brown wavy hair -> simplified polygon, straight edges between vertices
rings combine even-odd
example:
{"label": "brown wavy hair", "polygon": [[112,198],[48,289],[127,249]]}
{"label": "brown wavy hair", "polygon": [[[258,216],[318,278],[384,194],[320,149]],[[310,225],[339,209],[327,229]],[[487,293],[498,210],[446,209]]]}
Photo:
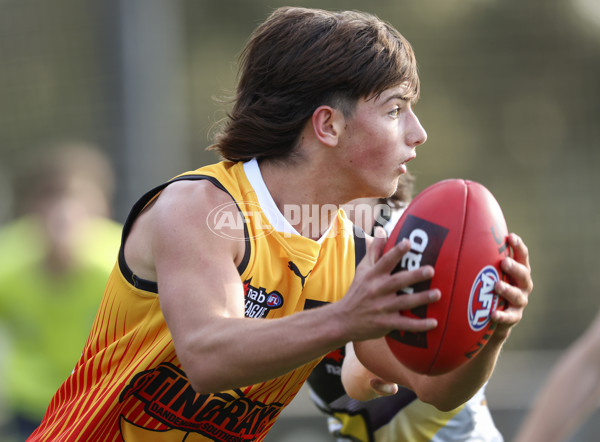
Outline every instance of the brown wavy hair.
{"label": "brown wavy hair", "polygon": [[315,9],[284,7],[276,10],[253,33],[240,57],[239,79],[233,107],[211,147],[216,150],[226,159],[233,161],[245,161],[252,158],[287,159],[296,147],[302,129],[316,108],[325,104],[339,109],[347,116],[351,115],[359,98],[374,98],[388,88],[402,84],[407,86],[407,99],[414,100],[418,98],[420,88],[415,57],[411,45],[397,30],[373,15],[354,11],[332,12]]}

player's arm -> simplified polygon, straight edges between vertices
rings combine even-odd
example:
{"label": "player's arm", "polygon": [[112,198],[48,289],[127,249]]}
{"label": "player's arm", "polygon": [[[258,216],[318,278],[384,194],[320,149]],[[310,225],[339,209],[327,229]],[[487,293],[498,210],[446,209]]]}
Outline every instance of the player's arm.
{"label": "player's arm", "polygon": [[[398,393],[398,384],[388,381],[381,377],[376,375],[365,367],[359,360],[356,355],[354,349],[354,343],[350,342],[345,345],[345,355],[342,366],[341,380],[347,394],[352,398],[363,401],[367,401],[382,396],[392,395]],[[380,348],[378,345],[380,341],[385,345],[387,345],[383,339],[367,341],[375,344],[368,347],[374,352],[378,351],[381,357],[382,367],[390,363],[389,356],[393,356],[388,348]],[[392,360],[391,363],[395,365],[396,361]]]}
{"label": "player's arm", "polygon": [[[484,348],[469,362],[446,374],[435,376],[427,376],[413,372],[398,361],[392,354],[383,338],[367,341],[354,342],[355,357],[351,351],[347,365],[345,360],[342,372],[342,380],[347,391],[353,398],[365,400],[369,398],[369,387],[374,388],[374,384],[380,394],[382,379],[404,386],[414,391],[420,399],[442,410],[451,410],[465,402],[479,390],[492,374],[501,349],[513,326],[520,321],[530,293],[533,287],[527,249],[524,243],[515,235],[509,235],[509,245],[513,248],[514,258],[504,258],[501,264],[503,270],[509,277],[511,284],[498,282],[495,288],[497,293],[507,301],[508,307],[503,311],[497,311],[491,316],[497,325],[494,333]],[[361,368],[358,361],[369,369]]]}
{"label": "player's arm", "polygon": [[594,321],[582,336],[577,339],[561,356],[553,368],[538,394],[516,437],[514,442],[557,442],[567,440],[585,419],[597,408],[600,395],[600,313],[598,313]]}
{"label": "player's arm", "polygon": [[[394,294],[401,286],[410,285],[427,277],[426,272],[420,271],[407,275],[391,277],[390,272],[407,248],[399,247],[386,254],[385,258],[364,260],[345,298],[339,302],[279,319],[261,320],[244,318],[244,292],[237,266],[244,252],[243,236],[227,240],[209,229],[205,220],[212,209],[228,203],[233,217],[240,216],[228,195],[206,182],[177,182],[167,187],[152,206],[138,220],[131,233],[130,266],[146,267],[146,273],[155,272],[161,306],[167,324],[171,332],[178,357],[193,387],[199,392],[214,392],[264,381],[283,374],[355,339],[373,338],[395,328],[417,331],[430,329],[434,324],[429,320],[417,320],[398,317],[398,309],[412,308],[435,300],[426,292],[402,301]],[[144,264],[145,253],[136,253],[136,248],[144,249],[147,243],[149,258]]]}
{"label": "player's arm", "polygon": [[450,372],[441,375],[431,376],[424,375],[414,372],[405,366],[396,359],[383,338],[367,341],[356,342],[352,344],[359,356],[354,355],[347,350],[342,371],[342,381],[349,396],[359,400],[368,400],[379,395],[394,394],[394,384],[401,385],[415,392],[419,399],[434,406],[443,411],[449,411],[454,409],[467,401],[484,385],[491,375],[501,349],[503,340],[492,337],[488,343],[475,358]]}

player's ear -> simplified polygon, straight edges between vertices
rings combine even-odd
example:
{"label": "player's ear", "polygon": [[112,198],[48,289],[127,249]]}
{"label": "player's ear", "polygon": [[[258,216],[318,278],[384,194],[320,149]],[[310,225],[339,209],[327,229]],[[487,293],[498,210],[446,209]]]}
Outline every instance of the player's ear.
{"label": "player's ear", "polygon": [[343,115],[341,111],[326,105],[321,105],[313,112],[312,121],[313,129],[316,137],[324,144],[332,147],[337,145],[341,131],[345,124]]}

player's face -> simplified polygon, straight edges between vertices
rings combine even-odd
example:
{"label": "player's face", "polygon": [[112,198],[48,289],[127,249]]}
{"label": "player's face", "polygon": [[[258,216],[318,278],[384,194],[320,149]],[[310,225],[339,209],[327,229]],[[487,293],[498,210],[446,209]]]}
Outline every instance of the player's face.
{"label": "player's face", "polygon": [[399,176],[406,172],[406,163],[416,157],[415,148],[426,141],[427,135],[412,109],[411,103],[404,99],[404,87],[398,86],[384,91],[378,98],[360,99],[353,114],[346,122],[346,129],[341,139],[344,157],[342,161],[354,174],[353,183],[362,186],[363,196],[376,197],[389,196],[396,190]]}

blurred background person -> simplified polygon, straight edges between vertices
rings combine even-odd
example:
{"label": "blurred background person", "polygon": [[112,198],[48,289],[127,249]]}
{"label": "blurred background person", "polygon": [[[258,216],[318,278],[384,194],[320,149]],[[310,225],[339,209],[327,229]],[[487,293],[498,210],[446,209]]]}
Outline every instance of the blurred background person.
{"label": "blurred background person", "polygon": [[40,422],[52,395],[72,370],[80,354],[97,310],[108,275],[114,264],[120,238],[121,226],[111,219],[111,204],[114,187],[114,175],[110,163],[100,150],[83,144],[65,143],[43,149],[34,157],[28,157],[23,171],[15,180],[15,197],[17,217],[0,228],[0,330],[5,347],[0,364],[3,382],[2,401],[7,420],[2,440],[24,440]]}
{"label": "blurred background person", "polygon": [[[495,425],[485,397],[485,386],[466,403],[452,411],[444,412],[429,404],[420,401],[412,391],[401,386],[394,395],[384,395],[369,401],[360,401],[350,398],[346,393],[341,381],[341,371],[346,349],[342,347],[328,354],[309,376],[308,380],[310,397],[319,410],[327,416],[328,429],[334,441],[342,442],[346,441],[373,442],[502,442],[503,438]],[[388,237],[413,196],[415,177],[408,172],[400,177],[398,187],[394,195],[386,199],[366,198],[354,200],[344,207],[350,219],[359,227],[373,236],[375,227],[383,226]],[[381,385],[381,379],[371,373],[371,379]]]}
{"label": "blurred background person", "polygon": [[553,367],[537,395],[530,411],[525,418],[514,442],[562,442],[568,440],[598,407],[600,396],[600,311],[594,320],[583,334],[570,345],[560,357]]}

